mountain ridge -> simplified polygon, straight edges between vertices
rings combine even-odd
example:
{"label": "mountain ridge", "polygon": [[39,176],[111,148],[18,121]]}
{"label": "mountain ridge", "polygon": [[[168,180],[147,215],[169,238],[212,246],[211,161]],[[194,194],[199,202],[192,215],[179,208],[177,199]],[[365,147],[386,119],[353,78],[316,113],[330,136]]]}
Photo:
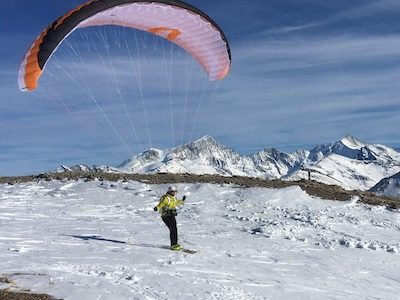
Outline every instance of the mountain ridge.
{"label": "mountain ridge", "polygon": [[[312,180],[328,184],[335,184],[347,189],[369,190],[382,179],[393,175],[400,171],[400,153],[392,148],[379,144],[370,144],[362,141],[352,136],[347,136],[338,141],[327,144],[321,144],[309,150],[300,150],[290,153],[283,152],[275,148],[266,148],[256,153],[249,155],[241,155],[236,151],[220,143],[210,136],[207,135],[199,139],[170,149],[163,150],[151,148],[125,161],[116,168],[104,166],[94,166],[93,169],[108,172],[117,172],[147,174],[164,173],[171,173],[182,174],[186,173],[198,175],[206,174],[228,176],[244,176],[268,179],[295,180],[308,179],[309,171]],[[72,168],[80,170],[88,168],[82,164]]]}
{"label": "mountain ridge", "polygon": [[394,175],[383,179],[379,181],[376,185],[372,187],[369,191],[381,196],[397,197],[398,199],[400,196],[400,172]]}

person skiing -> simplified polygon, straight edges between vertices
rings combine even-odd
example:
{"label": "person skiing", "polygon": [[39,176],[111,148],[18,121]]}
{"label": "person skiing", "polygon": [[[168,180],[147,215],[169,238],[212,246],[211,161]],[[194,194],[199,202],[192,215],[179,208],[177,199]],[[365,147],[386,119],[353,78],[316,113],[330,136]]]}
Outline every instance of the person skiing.
{"label": "person skiing", "polygon": [[161,197],[158,205],[154,207],[154,211],[158,211],[161,213],[161,217],[163,221],[169,229],[170,232],[171,250],[181,250],[182,248],[178,243],[178,234],[176,221],[177,211],[177,207],[183,204],[187,196],[183,196],[182,200],[177,199],[176,195],[178,191],[176,186],[170,186],[168,189],[166,194]]}

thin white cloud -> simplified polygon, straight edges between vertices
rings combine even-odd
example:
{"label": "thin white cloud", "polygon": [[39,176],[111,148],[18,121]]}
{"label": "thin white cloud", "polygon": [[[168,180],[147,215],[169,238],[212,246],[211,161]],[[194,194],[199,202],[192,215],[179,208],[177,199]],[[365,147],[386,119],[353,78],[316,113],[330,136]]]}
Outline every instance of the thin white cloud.
{"label": "thin white cloud", "polygon": [[326,24],[326,21],[323,21],[319,22],[313,22],[299,25],[293,26],[285,26],[278,28],[268,29],[263,32],[263,34],[268,35],[282,34],[291,33],[308,29],[313,28]]}
{"label": "thin white cloud", "polygon": [[307,23],[297,24],[299,25],[284,26],[277,28],[268,29],[263,32],[263,34],[267,35],[283,34],[296,32],[320,27],[343,21],[349,20],[353,21],[357,19],[380,15],[396,10],[400,9],[400,1],[396,0],[377,0],[375,1],[369,2],[363,5],[354,7],[354,6],[348,9],[328,17],[315,21]]}

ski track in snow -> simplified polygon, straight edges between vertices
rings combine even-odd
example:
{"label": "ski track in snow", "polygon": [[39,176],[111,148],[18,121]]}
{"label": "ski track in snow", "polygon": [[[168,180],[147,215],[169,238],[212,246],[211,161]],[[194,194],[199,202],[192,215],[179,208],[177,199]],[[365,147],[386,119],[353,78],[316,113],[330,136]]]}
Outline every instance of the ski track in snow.
{"label": "ski track in snow", "polygon": [[400,286],[400,213],[383,207],[358,204],[357,199],[347,202],[336,202],[312,198],[297,187],[276,190],[259,188],[245,189],[230,185],[194,184],[179,184],[180,196],[189,196],[177,219],[181,242],[186,248],[200,250],[194,255],[163,249],[169,242],[168,231],[157,214],[152,209],[168,185],[151,185],[134,182],[113,182],[53,181],[12,185],[0,185],[0,277],[6,277],[14,281],[13,285],[0,283],[0,288],[23,288],[65,299],[397,299]]}

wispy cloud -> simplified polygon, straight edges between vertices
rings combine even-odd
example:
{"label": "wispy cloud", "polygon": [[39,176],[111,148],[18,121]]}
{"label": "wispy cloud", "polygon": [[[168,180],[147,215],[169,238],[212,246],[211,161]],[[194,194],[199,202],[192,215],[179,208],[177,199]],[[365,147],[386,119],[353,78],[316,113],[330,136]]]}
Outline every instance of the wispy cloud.
{"label": "wispy cloud", "polygon": [[[276,35],[292,33],[313,29],[330,26],[330,25],[335,26],[342,27],[341,23],[349,21],[356,24],[360,19],[365,20],[368,26],[374,25],[373,21],[368,24],[368,20],[373,17],[377,17],[389,14],[396,10],[400,9],[400,2],[395,0],[378,0],[376,1],[366,1],[360,5],[350,5],[353,3],[348,3],[349,5],[342,8],[339,12],[326,16],[322,16],[310,22],[305,22],[300,19],[296,25],[287,25],[279,27],[269,28],[263,31],[263,34],[267,35]],[[305,6],[310,6],[310,3],[305,3]],[[324,34],[325,32],[320,33]]]}
{"label": "wispy cloud", "polygon": [[297,31],[301,31],[307,29],[314,28],[322,25],[327,23],[324,21],[320,22],[313,22],[305,24],[293,26],[285,26],[278,28],[274,28],[265,30],[265,31],[262,33],[267,35],[272,34],[279,34],[292,33]]}
{"label": "wispy cloud", "polygon": [[374,15],[383,14],[390,12],[394,9],[399,9],[400,5],[399,1],[393,0],[379,0],[375,1],[370,1],[363,5],[357,6],[347,11],[345,11],[331,18],[336,19],[344,19],[349,18],[347,19],[361,18]]}

